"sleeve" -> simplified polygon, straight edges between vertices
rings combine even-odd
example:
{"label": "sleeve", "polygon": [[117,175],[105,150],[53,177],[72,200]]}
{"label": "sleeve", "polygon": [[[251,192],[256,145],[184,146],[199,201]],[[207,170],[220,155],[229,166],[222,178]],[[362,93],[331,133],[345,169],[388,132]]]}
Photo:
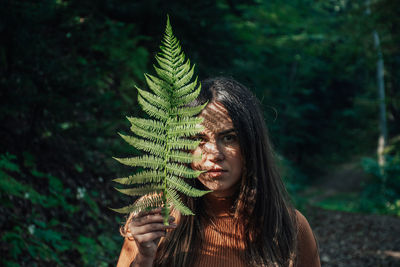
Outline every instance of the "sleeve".
{"label": "sleeve", "polygon": [[135,258],[138,252],[138,250],[135,241],[125,238],[120,254],[117,265],[117,267],[129,267]]}
{"label": "sleeve", "polygon": [[317,243],[315,237],[309,224],[307,220],[300,212],[296,210],[297,226],[298,230],[297,239],[298,240],[297,247],[297,258],[296,263],[297,261],[296,267],[321,267],[320,263],[319,254]]}

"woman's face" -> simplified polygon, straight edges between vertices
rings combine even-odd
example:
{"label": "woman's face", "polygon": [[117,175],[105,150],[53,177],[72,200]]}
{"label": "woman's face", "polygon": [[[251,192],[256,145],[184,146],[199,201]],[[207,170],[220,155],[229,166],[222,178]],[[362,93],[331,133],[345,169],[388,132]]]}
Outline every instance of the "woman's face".
{"label": "woman's face", "polygon": [[243,162],[238,138],[235,131],[232,121],[225,107],[221,104],[217,102],[211,102],[199,115],[205,119],[203,120],[204,131],[196,136],[201,142],[199,146],[193,153],[196,155],[202,155],[200,160],[192,163],[192,168],[207,171],[201,174],[198,178],[204,186],[213,191],[213,195],[219,197],[224,197],[233,195],[238,187],[242,176]]}

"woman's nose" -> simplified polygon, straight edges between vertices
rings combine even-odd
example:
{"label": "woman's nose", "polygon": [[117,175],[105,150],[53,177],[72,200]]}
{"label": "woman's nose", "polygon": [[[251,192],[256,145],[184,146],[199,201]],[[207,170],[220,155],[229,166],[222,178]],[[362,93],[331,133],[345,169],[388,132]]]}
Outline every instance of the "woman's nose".
{"label": "woman's nose", "polygon": [[212,161],[218,161],[224,159],[224,156],[221,150],[215,142],[206,142],[208,143],[204,144],[204,153],[207,158],[208,159]]}

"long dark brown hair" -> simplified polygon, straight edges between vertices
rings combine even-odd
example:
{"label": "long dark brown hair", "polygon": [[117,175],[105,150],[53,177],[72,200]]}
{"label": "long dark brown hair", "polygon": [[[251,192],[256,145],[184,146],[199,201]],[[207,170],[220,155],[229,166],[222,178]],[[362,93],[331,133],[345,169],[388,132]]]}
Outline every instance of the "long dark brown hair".
{"label": "long dark brown hair", "polygon": [[[267,129],[258,100],[245,86],[230,78],[219,77],[202,81],[202,90],[199,96],[192,105],[196,105],[215,101],[223,104],[232,120],[238,137],[242,155],[244,159],[244,172],[240,188],[235,203],[235,218],[243,231],[245,245],[244,260],[251,266],[287,266],[295,259],[297,226],[295,212],[288,199],[287,193],[276,167]],[[192,266],[204,236],[204,226],[202,222],[206,217],[204,204],[201,198],[186,198],[181,199],[195,212],[196,216],[181,216],[178,228],[168,233],[166,238],[160,244],[154,266]],[[197,186],[202,186],[198,181]]]}

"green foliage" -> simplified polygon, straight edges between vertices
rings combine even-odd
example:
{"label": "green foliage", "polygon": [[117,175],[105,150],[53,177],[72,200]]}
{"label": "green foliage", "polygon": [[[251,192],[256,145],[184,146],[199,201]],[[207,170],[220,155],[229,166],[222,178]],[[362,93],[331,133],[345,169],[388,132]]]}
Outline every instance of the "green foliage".
{"label": "green foliage", "polygon": [[307,181],[307,176],[298,168],[291,162],[281,154],[276,155],[277,162],[282,179],[288,192],[290,197],[296,208],[301,209],[306,205],[307,199],[300,195],[301,190],[303,190]]}
{"label": "green foliage", "polygon": [[116,189],[121,193],[132,196],[144,196],[141,200],[129,206],[113,210],[124,213],[131,212],[138,212],[161,206],[164,217],[164,224],[168,224],[168,220],[171,205],[184,215],[193,215],[193,212],[182,203],[178,192],[193,197],[199,197],[209,192],[196,189],[185,182],[182,178],[196,178],[202,172],[191,169],[187,165],[196,159],[188,150],[194,150],[200,142],[187,138],[202,131],[201,123],[203,119],[195,117],[207,104],[191,107],[187,106],[200,94],[201,86],[197,82],[197,78],[191,83],[194,71],[194,65],[192,66],[182,51],[179,42],[174,35],[168,18],[164,37],[161,48],[161,52],[156,55],[156,59],[159,65],[154,67],[158,77],[145,74],[147,84],[153,93],[148,92],[138,88],[138,101],[142,108],[152,119],[128,118],[132,125],[131,130],[137,137],[119,134],[131,146],[148,153],[147,154],[130,158],[114,158],[121,163],[129,166],[146,168],[145,170],[129,177],[115,179],[114,182],[126,185],[135,185],[135,187],[126,189]]}
{"label": "green foliage", "polygon": [[[321,208],[329,210],[333,210],[349,212],[365,212],[365,210],[361,209],[360,204],[360,195],[357,193],[338,193],[340,194],[335,194],[331,196],[326,196],[321,200],[316,203],[312,204]],[[325,192],[324,191],[320,191],[318,192],[314,192],[315,196],[316,197],[323,196]]]}
{"label": "green foliage", "polygon": [[[25,174],[17,162],[17,156],[7,153],[0,155],[0,187],[1,211],[7,218],[7,223],[2,222],[2,234],[0,239],[2,250],[2,257],[1,262],[2,266],[47,265],[65,265],[72,261],[79,265],[90,266],[107,266],[118,253],[119,247],[117,240],[118,236],[107,231],[102,232],[106,227],[97,225],[93,230],[93,222],[84,227],[79,221],[79,217],[88,217],[95,222],[103,220],[98,206],[94,198],[95,192],[78,191],[75,199],[70,189],[65,187],[64,183],[58,178],[50,174],[40,172],[35,169],[35,158],[28,154],[24,162],[29,168],[29,174]],[[76,232],[71,230],[74,220],[80,225],[81,231]],[[75,254],[75,259],[71,259],[70,254]],[[43,185],[35,188],[35,183]],[[43,212],[51,210],[50,215]],[[34,184],[28,182],[34,180]],[[76,199],[82,201],[77,203]]]}
{"label": "green foliage", "polygon": [[[337,1],[271,1],[259,1],[259,4],[239,7],[242,15],[231,14],[226,17],[239,40],[235,42],[235,47],[238,51],[234,56],[233,65],[227,64],[225,71],[251,86],[262,101],[271,135],[278,151],[310,177],[318,179],[320,172],[330,165],[344,162],[355,155],[370,153],[371,143],[375,143],[376,129],[375,55],[371,27],[371,19],[365,16],[365,1],[359,0],[343,2]],[[392,58],[393,49],[384,52],[385,60],[395,61],[398,57],[398,52]],[[392,96],[397,95],[395,88],[387,91]],[[393,67],[385,65],[385,79],[386,69]],[[395,112],[397,123],[399,113]],[[369,118],[364,121],[358,118]],[[391,75],[393,80],[399,80]],[[397,43],[390,41],[392,45]]]}
{"label": "green foliage", "polygon": [[400,136],[392,139],[392,141],[385,150],[385,157],[386,161],[383,169],[374,158],[364,158],[362,164],[365,171],[370,174],[370,178],[364,186],[362,194],[362,199],[360,203],[360,207],[362,211],[366,212],[385,213],[400,216]]}

